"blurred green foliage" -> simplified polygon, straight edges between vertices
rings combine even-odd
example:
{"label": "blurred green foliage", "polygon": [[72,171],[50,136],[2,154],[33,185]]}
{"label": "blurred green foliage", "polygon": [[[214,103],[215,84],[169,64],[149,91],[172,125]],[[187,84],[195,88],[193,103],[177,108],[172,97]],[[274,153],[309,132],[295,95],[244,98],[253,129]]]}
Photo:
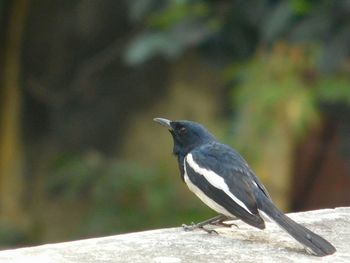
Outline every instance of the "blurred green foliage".
{"label": "blurred green foliage", "polygon": [[[243,145],[248,145],[253,140],[255,145],[259,145],[274,127],[283,124],[290,136],[296,140],[317,124],[320,112],[320,103],[349,103],[350,93],[349,62],[346,54],[350,54],[350,22],[348,18],[348,3],[344,1],[311,1],[301,0],[279,1],[227,1],[183,0],[181,1],[161,1],[161,4],[156,1],[148,1],[148,8],[140,9],[140,1],[130,2],[131,13],[138,13],[137,19],[145,24],[140,34],[152,38],[161,35],[173,40],[166,42],[157,42],[158,47],[153,46],[152,51],[144,49],[140,52],[141,47],[146,47],[148,42],[143,38],[137,38],[131,42],[126,57],[127,61],[136,64],[158,54],[171,53],[178,56],[188,49],[194,49],[204,58],[219,66],[222,72],[223,80],[232,89],[232,107],[235,113],[233,116],[238,148],[245,152]],[[206,32],[198,37],[198,32]],[[254,155],[252,150],[247,156]],[[175,44],[176,52],[172,53]],[[254,147],[255,154],[258,148]]]}
{"label": "blurred green foliage", "polygon": [[84,220],[76,230],[75,236],[91,236],[140,230],[178,225],[186,222],[183,220],[194,220],[200,214],[209,214],[208,210],[202,206],[196,208],[196,203],[182,203],[181,209],[175,205],[181,198],[176,187],[173,187],[171,177],[165,176],[167,172],[165,168],[160,167],[158,171],[153,168],[144,167],[137,163],[108,158],[96,152],[89,152],[82,155],[78,154],[74,155],[68,154],[60,156],[52,165],[48,182],[46,189],[50,199],[62,202],[70,202],[74,200],[81,200],[84,204],[88,203],[89,207],[82,210]]}
{"label": "blurred green foliage", "polygon": [[[142,63],[147,58],[173,50],[173,45],[182,44],[177,46],[178,54],[189,48],[197,48],[204,57],[213,59],[217,63],[225,67],[237,59],[241,60],[253,55],[258,47],[271,47],[274,43],[282,40],[291,43],[311,44],[321,53],[316,67],[323,71],[333,71],[342,66],[349,52],[350,23],[348,19],[348,1],[330,1],[326,0],[316,1],[297,0],[281,1],[262,0],[242,1],[238,0],[228,1],[189,0],[174,1],[168,0],[161,1],[151,0],[146,1],[136,0],[128,3],[131,16],[140,29],[136,36],[135,40],[131,42],[126,54],[126,58],[134,57],[133,63]],[[138,52],[148,38],[139,38],[140,35],[151,38],[156,35],[173,40],[175,44],[170,41],[160,43],[150,51]]]}
{"label": "blurred green foliage", "polygon": [[[258,158],[257,154],[262,154],[262,150],[266,139],[270,137],[273,133],[274,129],[278,129],[282,130],[294,139],[298,139],[312,126],[317,122],[318,118],[317,106],[314,89],[310,87],[309,80],[304,75],[312,66],[312,59],[305,54],[303,48],[299,47],[290,47],[285,44],[278,44],[272,52],[258,54],[252,59],[243,65],[227,67],[223,77],[229,81],[235,80],[238,84],[236,89],[232,89],[232,103],[236,106],[235,128],[236,138],[240,138],[234,144],[247,156],[256,159]],[[252,141],[255,147],[249,147]]]}
{"label": "blurred green foliage", "polygon": [[148,1],[148,5],[145,5],[143,1],[133,1],[129,3],[130,7],[130,14],[133,19],[137,21],[142,20],[146,29],[143,33],[137,34],[128,47],[125,57],[126,62],[132,65],[141,63],[158,54],[162,54],[170,58],[174,58],[180,54],[187,47],[202,41],[215,32],[220,28],[219,19],[211,16],[212,10],[209,2],[203,1]]}

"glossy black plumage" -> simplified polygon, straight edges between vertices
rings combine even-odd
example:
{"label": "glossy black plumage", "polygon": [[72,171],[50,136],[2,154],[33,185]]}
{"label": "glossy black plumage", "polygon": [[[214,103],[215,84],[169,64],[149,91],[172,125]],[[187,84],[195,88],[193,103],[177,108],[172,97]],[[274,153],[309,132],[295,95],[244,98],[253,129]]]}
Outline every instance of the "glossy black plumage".
{"label": "glossy black plumage", "polygon": [[221,204],[224,208],[237,217],[251,225],[261,229],[265,228],[265,224],[258,211],[257,204],[254,193],[254,189],[260,184],[263,189],[267,196],[268,196],[267,192],[256,177],[251,176],[249,168],[240,156],[225,145],[216,142],[212,142],[198,147],[191,151],[193,158],[198,165],[214,172],[222,176],[229,189],[238,199],[242,201],[251,212],[249,213],[234,201],[221,190],[211,186],[209,182],[202,176],[198,176],[185,161],[187,173],[191,180],[207,195],[217,203]]}
{"label": "glossy black plumage", "polygon": [[195,193],[203,202],[220,214],[230,217],[236,217],[251,225],[260,229],[265,229],[265,224],[262,215],[267,216],[278,224],[282,228],[298,241],[310,252],[318,256],[323,256],[332,254],[337,250],[328,241],[297,223],[292,220],[281,212],[273,203],[266,189],[239,153],[227,145],[219,143],[203,126],[197,123],[188,121],[172,121],[156,117],[155,121],[167,127],[173,137],[174,143],[173,153],[177,156],[181,177],[187,185],[191,191]]}

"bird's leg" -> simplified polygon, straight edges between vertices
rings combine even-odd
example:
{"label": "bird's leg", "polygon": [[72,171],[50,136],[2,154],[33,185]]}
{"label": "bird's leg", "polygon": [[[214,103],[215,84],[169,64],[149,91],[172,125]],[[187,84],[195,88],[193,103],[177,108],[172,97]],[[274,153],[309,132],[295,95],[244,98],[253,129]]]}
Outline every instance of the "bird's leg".
{"label": "bird's leg", "polygon": [[232,221],[233,220],[238,220],[238,218],[234,217],[236,218],[233,218],[224,216],[218,220],[217,221],[212,223],[213,224],[218,226],[229,227],[233,226],[233,225],[237,227],[238,229],[238,226],[236,224],[232,223],[225,223],[224,221],[228,220]]}
{"label": "bird's leg", "polygon": [[192,225],[187,225],[183,224],[182,226],[185,231],[191,231],[198,228],[202,229],[208,233],[218,233],[214,230],[209,230],[203,227],[206,225],[210,224],[214,224],[214,225],[218,222],[223,221],[228,218],[225,216],[220,214],[214,217],[204,221],[196,224],[194,223],[190,224]]}

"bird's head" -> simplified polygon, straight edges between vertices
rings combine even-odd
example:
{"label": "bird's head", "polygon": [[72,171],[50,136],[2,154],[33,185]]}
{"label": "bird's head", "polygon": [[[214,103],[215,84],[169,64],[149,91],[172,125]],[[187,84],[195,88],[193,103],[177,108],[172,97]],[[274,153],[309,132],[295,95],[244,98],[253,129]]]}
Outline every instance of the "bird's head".
{"label": "bird's head", "polygon": [[180,120],[172,121],[167,119],[161,118],[155,118],[154,121],[166,127],[170,132],[173,138],[174,144],[173,153],[176,155],[185,155],[189,152],[196,147],[215,140],[215,138],[208,131],[208,130],[201,125],[195,122],[184,120]]}

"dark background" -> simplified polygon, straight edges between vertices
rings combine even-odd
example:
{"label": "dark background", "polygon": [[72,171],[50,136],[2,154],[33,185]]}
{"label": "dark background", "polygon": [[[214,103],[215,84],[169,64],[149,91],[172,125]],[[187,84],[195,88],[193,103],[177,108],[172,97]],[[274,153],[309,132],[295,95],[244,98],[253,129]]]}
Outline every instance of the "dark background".
{"label": "dark background", "polygon": [[151,121],[155,117],[195,120],[204,124],[222,141],[235,147],[241,152],[266,185],[276,203],[286,212],[350,205],[350,1],[264,0],[247,1],[171,0],[98,1],[88,0],[1,0],[0,6],[0,248],[31,245],[107,235],[154,228],[169,227],[204,219],[214,214],[190,193],[180,179],[176,161],[171,155],[172,143],[169,133]]}

